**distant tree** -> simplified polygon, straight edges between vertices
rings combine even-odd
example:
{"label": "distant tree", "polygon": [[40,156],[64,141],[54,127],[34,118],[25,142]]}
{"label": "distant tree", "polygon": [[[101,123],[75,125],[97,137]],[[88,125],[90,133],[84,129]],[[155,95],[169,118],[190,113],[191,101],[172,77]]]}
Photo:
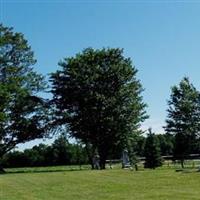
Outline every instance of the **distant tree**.
{"label": "distant tree", "polygon": [[46,163],[46,157],[45,153],[48,146],[43,144],[39,144],[34,146],[30,149],[25,149],[23,153],[24,153],[25,157],[29,158],[29,166],[44,166],[48,165]]}
{"label": "distant tree", "polygon": [[156,137],[154,133],[153,134],[150,128],[146,139],[145,150],[145,168],[150,168],[154,169],[162,165],[162,159],[160,150],[160,146],[158,138]]}
{"label": "distant tree", "polygon": [[[43,137],[45,131],[46,117],[45,101],[37,95],[37,93],[44,90],[45,86],[44,77],[41,75],[33,71],[32,66],[36,61],[34,58],[33,52],[21,33],[14,33],[12,28],[8,28],[0,24],[0,159],[7,152],[14,148],[17,144],[32,140],[33,139]],[[0,171],[4,171],[1,165],[0,167]]]}
{"label": "distant tree", "polygon": [[184,165],[184,159],[190,154],[200,130],[200,93],[196,89],[190,82],[188,78],[183,78],[179,85],[172,87],[172,91],[170,99],[168,102],[169,106],[168,113],[168,117],[166,121],[166,125],[165,130],[169,133],[175,134],[175,141],[174,154],[175,158],[181,161],[182,168]]}
{"label": "distant tree", "polygon": [[163,156],[169,155],[173,155],[174,149],[174,143],[175,137],[173,135],[169,134],[157,134],[156,137],[158,138],[160,146],[161,154]]}
{"label": "distant tree", "polygon": [[197,154],[199,154],[200,152],[200,138],[198,137],[197,141],[196,139],[196,144],[194,149],[194,153]]}
{"label": "distant tree", "polygon": [[70,164],[72,157],[72,153],[73,153],[72,151],[71,144],[70,144],[65,136],[62,135],[56,139],[52,145],[53,153],[53,158],[54,158],[53,160],[56,165],[63,165]]}
{"label": "distant tree", "polygon": [[25,167],[30,166],[30,158],[25,154],[23,153],[25,152],[16,151],[11,152],[7,153],[4,157],[2,161],[3,162],[3,166],[8,168],[11,167]]}
{"label": "distant tree", "polygon": [[192,152],[190,153],[195,154],[200,154],[200,138],[198,137],[195,141],[195,143],[192,149]]}
{"label": "distant tree", "polygon": [[138,135],[135,139],[135,140],[132,147],[134,152],[135,152],[137,156],[139,156],[143,157],[144,155],[144,150],[146,141],[146,137],[145,137],[142,135]]}
{"label": "distant tree", "polygon": [[90,162],[92,159],[92,154],[97,151],[100,157],[100,165],[101,169],[105,169],[105,162],[109,154],[116,146],[120,149],[123,149],[127,144],[127,140],[137,132],[141,122],[146,118],[145,109],[144,111],[146,105],[143,103],[141,95],[142,89],[141,83],[137,80],[136,75],[137,71],[129,58],[124,58],[122,49],[108,49],[96,50],[89,48],[84,50],[81,54],[77,54],[75,57],[67,58],[58,64],[63,68],[51,76],[53,99],[54,105],[56,105],[58,122],[60,124],[68,124],[70,133],[74,137],[80,140],[86,145],[86,148],[93,152],[90,156]]}
{"label": "distant tree", "polygon": [[72,155],[71,164],[76,164],[80,166],[80,170],[83,163],[84,164],[88,164],[88,157],[85,147],[85,145],[84,145],[78,141],[76,141],[76,144],[75,142],[72,146],[71,144],[71,149]]}
{"label": "distant tree", "polygon": [[43,153],[45,159],[44,162],[44,166],[52,166],[57,164],[53,161],[56,160],[54,158],[54,154],[53,150],[52,145],[48,145],[45,149]]}

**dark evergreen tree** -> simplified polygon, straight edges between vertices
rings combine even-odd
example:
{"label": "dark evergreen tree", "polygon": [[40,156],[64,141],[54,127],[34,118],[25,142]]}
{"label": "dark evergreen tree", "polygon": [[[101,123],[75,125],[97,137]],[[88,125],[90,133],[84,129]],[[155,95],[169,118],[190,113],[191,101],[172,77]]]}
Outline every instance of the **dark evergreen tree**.
{"label": "dark evergreen tree", "polygon": [[[136,77],[137,71],[129,58],[124,58],[122,49],[108,49],[96,50],[89,48],[74,57],[64,59],[64,61],[60,62],[61,70],[58,71],[51,76],[53,98],[53,102],[56,107],[57,123],[62,124],[68,124],[70,133],[74,137],[78,139],[85,144],[87,148],[93,153],[97,151],[100,157],[100,165],[101,169],[105,169],[105,162],[109,152],[117,146],[121,151],[127,144],[127,140],[137,132],[141,122],[146,118],[145,109],[144,111],[145,105],[142,100],[141,93],[143,89],[139,81]],[[91,155],[89,160],[92,160]]]}
{"label": "dark evergreen tree", "polygon": [[192,151],[196,142],[196,139],[199,134],[200,128],[200,94],[192,84],[190,83],[188,78],[184,78],[180,83],[179,86],[172,87],[172,91],[170,99],[168,102],[169,106],[168,113],[168,117],[166,121],[166,125],[165,130],[169,133],[175,134],[175,140],[174,155],[175,159],[180,160],[183,168],[184,166],[184,160]]}
{"label": "dark evergreen tree", "polygon": [[144,163],[145,168],[149,168],[154,169],[162,165],[162,159],[160,150],[160,146],[159,141],[155,134],[153,133],[152,132],[150,128],[146,139],[145,150],[144,149],[145,155],[145,165]]}

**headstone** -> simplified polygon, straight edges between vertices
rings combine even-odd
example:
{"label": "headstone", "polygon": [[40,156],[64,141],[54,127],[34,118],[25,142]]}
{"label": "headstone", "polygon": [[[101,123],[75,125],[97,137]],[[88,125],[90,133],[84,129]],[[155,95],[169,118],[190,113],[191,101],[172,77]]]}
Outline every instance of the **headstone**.
{"label": "headstone", "polygon": [[129,158],[128,153],[127,149],[126,151],[125,149],[122,153],[122,168],[130,168],[131,167]]}
{"label": "headstone", "polygon": [[99,161],[100,163],[99,159],[99,155],[97,153],[95,156],[94,154],[93,160],[93,164],[95,169],[100,169],[100,166]]}

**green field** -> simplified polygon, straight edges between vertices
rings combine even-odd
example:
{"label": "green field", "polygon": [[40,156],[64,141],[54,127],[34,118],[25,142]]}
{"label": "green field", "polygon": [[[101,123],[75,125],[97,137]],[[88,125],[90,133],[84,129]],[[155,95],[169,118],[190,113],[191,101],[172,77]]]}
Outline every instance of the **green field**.
{"label": "green field", "polygon": [[200,173],[193,170],[182,172],[177,172],[173,169],[142,170],[137,172],[128,170],[116,169],[100,171],[84,170],[76,170],[72,168],[69,170],[65,171],[65,167],[60,167],[56,168],[40,168],[31,170],[27,169],[10,170],[8,174],[0,175],[0,200],[61,200],[59,199],[68,200],[127,200],[145,200],[149,199],[156,200],[196,200],[200,200]]}

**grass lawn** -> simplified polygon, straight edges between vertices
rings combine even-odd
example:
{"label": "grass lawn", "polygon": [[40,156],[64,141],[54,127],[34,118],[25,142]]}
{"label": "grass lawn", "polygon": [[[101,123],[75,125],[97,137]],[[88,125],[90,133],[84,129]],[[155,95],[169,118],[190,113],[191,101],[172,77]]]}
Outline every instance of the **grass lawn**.
{"label": "grass lawn", "polygon": [[[173,169],[163,169],[139,171],[137,172],[128,170],[116,169],[100,171],[85,170],[77,171],[65,171],[61,169],[54,172],[49,172],[49,170],[43,170],[43,172],[39,170],[35,173],[28,171],[25,173],[11,173],[0,175],[0,200],[80,200],[148,200],[190,200],[200,200],[200,172],[177,172]],[[17,172],[16,170],[11,172]]]}

